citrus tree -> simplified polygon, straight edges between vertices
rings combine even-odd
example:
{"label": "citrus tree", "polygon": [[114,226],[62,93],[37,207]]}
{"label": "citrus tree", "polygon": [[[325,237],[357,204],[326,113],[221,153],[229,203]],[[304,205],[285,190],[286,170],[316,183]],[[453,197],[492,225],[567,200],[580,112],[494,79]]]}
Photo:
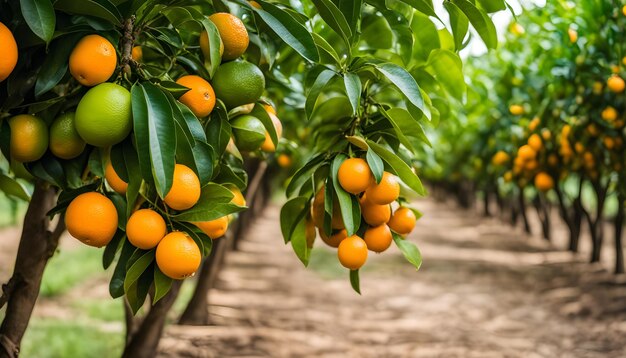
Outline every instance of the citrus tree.
{"label": "citrus tree", "polygon": [[[0,331],[3,353],[16,355],[35,302],[47,260],[54,253],[63,230],[87,245],[103,248],[103,268],[111,267],[110,296],[123,298],[135,314],[148,298],[155,308],[164,297],[175,297],[181,280],[194,275],[215,240],[223,236],[231,220],[247,207],[242,193],[249,183],[243,162],[251,158],[270,159],[293,173],[285,192],[289,198],[281,213],[281,228],[286,242],[290,242],[299,258],[307,264],[317,232],[324,242],[338,249],[338,261],[349,270],[353,288],[359,292],[358,271],[367,260],[368,251],[383,252],[394,242],[417,269],[422,262],[418,249],[403,237],[412,231],[421,213],[408,205],[413,195],[426,193],[416,173],[416,155],[430,145],[422,127],[435,127],[450,114],[450,100],[462,100],[465,92],[461,61],[457,53],[468,42],[470,24],[490,49],[496,47],[497,39],[489,13],[505,9],[503,0],[456,0],[443,2],[451,21],[446,28],[429,0],[407,1],[341,1],[319,0],[302,2],[166,0],[139,1],[109,0],[72,1],[26,0],[0,2],[0,46],[4,51],[0,66],[0,146],[4,158],[0,186],[9,195],[30,201],[13,276],[4,287],[0,305],[8,305]],[[129,339],[125,356],[151,356],[156,349],[171,299],[143,321],[155,334],[139,332]],[[280,139],[283,127],[275,108],[285,118],[285,139]]]}

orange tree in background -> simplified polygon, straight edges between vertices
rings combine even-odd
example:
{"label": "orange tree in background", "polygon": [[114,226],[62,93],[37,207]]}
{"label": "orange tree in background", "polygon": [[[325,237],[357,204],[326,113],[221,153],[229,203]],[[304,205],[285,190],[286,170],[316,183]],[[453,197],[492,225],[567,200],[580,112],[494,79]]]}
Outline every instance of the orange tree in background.
{"label": "orange tree in background", "polygon": [[[570,234],[568,249],[578,251],[582,222],[586,221],[590,230],[592,253],[589,261],[599,261],[604,235],[603,222],[606,217],[613,219],[615,231],[616,272],[623,272],[621,233],[624,216],[624,129],[626,109],[624,98],[625,59],[624,46],[626,19],[621,2],[605,0],[576,4],[564,1],[549,2],[543,7],[529,9],[515,22],[510,23],[507,40],[499,51],[483,58],[472,59],[467,69],[472,82],[467,109],[461,117],[461,126],[444,126],[440,145],[451,147],[456,155],[439,159],[445,163],[443,171],[431,172],[434,178],[452,178],[471,181],[487,196],[493,192],[498,198],[516,198],[513,210],[525,217],[525,203],[528,198],[538,210],[544,238],[551,239],[550,206],[555,205]],[[476,158],[468,163],[467,156]]]}
{"label": "orange tree in background", "polygon": [[[414,168],[416,152],[429,143],[422,126],[435,127],[450,114],[449,99],[462,99],[465,91],[461,61],[457,53],[467,42],[470,23],[490,49],[497,45],[495,30],[488,13],[506,9],[503,0],[448,0],[443,3],[451,19],[449,28],[437,28],[441,22],[430,0],[406,1],[345,1],[315,0],[302,2],[166,0],[94,0],[83,2],[64,0],[0,1],[0,119],[0,147],[2,151],[0,186],[6,194],[30,201],[12,279],[3,288],[0,306],[8,305],[0,330],[1,353],[16,356],[35,301],[46,262],[56,249],[59,237],[64,230],[88,246],[103,247],[103,267],[114,267],[110,283],[111,297],[124,297],[134,314],[148,298],[154,305],[178,285],[176,281],[193,275],[212,248],[212,240],[222,237],[234,215],[246,208],[241,192],[248,186],[243,157],[275,158],[280,165],[295,171],[286,189],[289,199],[281,213],[281,228],[286,242],[291,242],[297,256],[307,264],[316,232],[329,245],[338,247],[338,261],[350,270],[352,286],[359,292],[358,270],[367,261],[368,251],[383,252],[394,242],[417,269],[422,262],[418,249],[403,238],[412,231],[420,212],[407,206],[413,193],[426,194]],[[134,355],[145,336],[130,340],[125,355]],[[285,139],[280,139],[283,127],[272,104],[276,104],[286,123]],[[294,168],[294,152],[306,164]],[[152,346],[141,354],[149,356],[157,344],[150,340]],[[160,336],[165,314],[161,316],[156,335]]]}

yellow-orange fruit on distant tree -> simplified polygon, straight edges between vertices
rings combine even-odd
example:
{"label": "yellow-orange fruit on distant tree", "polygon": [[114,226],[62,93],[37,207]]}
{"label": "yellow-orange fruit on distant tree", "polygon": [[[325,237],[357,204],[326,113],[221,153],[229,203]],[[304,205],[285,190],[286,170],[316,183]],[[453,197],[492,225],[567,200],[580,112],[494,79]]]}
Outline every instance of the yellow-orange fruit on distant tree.
{"label": "yellow-orange fruit on distant tree", "polygon": [[623,92],[626,86],[626,84],[624,80],[619,76],[615,74],[612,74],[607,81],[607,86],[611,91],[615,93],[619,93]]}
{"label": "yellow-orange fruit on distant tree", "polygon": [[539,172],[535,177],[534,183],[536,188],[541,191],[545,192],[548,191],[554,187],[554,181],[552,177],[548,174],[544,172]]}
{"label": "yellow-orange fruit on distant tree", "polygon": [[539,135],[535,133],[536,134],[533,134],[529,137],[527,142],[530,147],[536,152],[538,152],[542,149],[543,145],[543,141]]}
{"label": "yellow-orange fruit on distant tree", "polygon": [[525,161],[527,161],[536,158],[536,151],[529,145],[522,145],[518,150],[518,157]]}

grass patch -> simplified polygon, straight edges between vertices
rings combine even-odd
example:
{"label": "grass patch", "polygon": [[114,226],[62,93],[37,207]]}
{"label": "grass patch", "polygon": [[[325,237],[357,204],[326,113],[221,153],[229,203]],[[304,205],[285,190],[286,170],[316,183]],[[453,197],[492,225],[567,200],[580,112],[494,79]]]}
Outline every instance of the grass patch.
{"label": "grass patch", "polygon": [[85,299],[72,303],[72,307],[77,311],[81,312],[81,315],[85,315],[92,319],[107,322],[124,322],[124,311],[122,299],[115,299],[108,298],[104,299]]}
{"label": "grass patch", "polygon": [[321,278],[329,280],[348,277],[347,270],[338,262],[336,250],[331,250],[322,246],[317,246],[312,251],[308,267],[310,269],[317,273]]}
{"label": "grass patch", "polygon": [[124,333],[120,330],[104,330],[92,324],[78,320],[41,319],[33,318],[24,338],[22,348],[21,357],[51,358],[56,357],[96,357],[100,358],[119,357],[123,351]]}
{"label": "grass patch", "polygon": [[46,297],[61,295],[85,280],[92,279],[97,275],[104,275],[105,273],[102,267],[102,250],[99,250],[85,246],[82,246],[75,249],[60,251],[51,258],[45,270],[41,287],[41,296]]}
{"label": "grass patch", "polygon": [[24,202],[20,200],[7,197],[4,193],[0,193],[0,228],[5,227],[19,225],[24,216],[28,203]]}

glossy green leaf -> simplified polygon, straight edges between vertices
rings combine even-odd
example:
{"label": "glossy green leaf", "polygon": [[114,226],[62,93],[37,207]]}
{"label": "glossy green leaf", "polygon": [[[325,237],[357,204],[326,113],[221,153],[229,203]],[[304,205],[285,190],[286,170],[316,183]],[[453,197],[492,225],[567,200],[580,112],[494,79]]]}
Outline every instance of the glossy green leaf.
{"label": "glossy green leaf", "polygon": [[141,257],[137,260],[128,268],[124,282],[124,289],[126,293],[130,286],[136,282],[139,278],[146,270],[150,264],[154,261],[155,257],[155,250],[149,250],[142,254]]}
{"label": "glossy green leaf", "polygon": [[203,187],[200,198],[197,204],[191,208],[171,217],[178,221],[195,222],[208,221],[217,219],[233,213],[237,213],[246,209],[246,207],[240,207],[230,202],[233,197],[232,192],[220,184],[209,183]]}
{"label": "glossy green leaf", "polygon": [[447,91],[459,101],[463,99],[466,91],[466,85],[462,68],[462,61],[456,53],[448,50],[439,49],[432,52],[428,62],[434,76],[442,85]]}
{"label": "glossy green leaf", "polygon": [[120,297],[124,295],[124,282],[126,274],[126,265],[135,250],[135,248],[128,240],[124,240],[122,250],[116,266],[110,281],[109,287],[109,291],[112,298],[116,298]]}
{"label": "glossy green leaf", "polygon": [[380,183],[381,182],[384,170],[384,164],[382,160],[372,149],[367,149],[366,159],[369,167],[375,179],[376,183]]}
{"label": "glossy green leaf", "polygon": [[338,7],[330,0],[311,0],[317,9],[320,16],[336,33],[340,35],[345,42],[347,47],[350,48],[351,44],[352,31],[344,15]]}
{"label": "glossy green leaf", "polygon": [[154,305],[169,292],[172,286],[173,280],[161,272],[157,265],[154,265],[154,293],[152,303]]}
{"label": "glossy green leaf", "polygon": [[434,9],[433,5],[432,0],[399,0],[411,6],[422,13],[429,16],[436,17],[437,19],[437,15]]}
{"label": "glossy green leaf", "polygon": [[393,232],[393,239],[396,245],[400,250],[404,256],[406,260],[414,266],[418,271],[421,266],[422,262],[422,256],[419,250],[416,245],[406,240],[401,236]]}
{"label": "glossy green leaf", "polygon": [[356,114],[360,104],[361,93],[362,89],[362,85],[360,79],[358,75],[354,73],[345,73],[344,78],[344,84],[346,92],[352,106],[353,110],[353,114]]}
{"label": "glossy green leaf", "polygon": [[348,236],[354,235],[359,229],[361,221],[361,217],[360,206],[356,197],[346,192],[340,185],[338,179],[338,173],[340,165],[347,159],[347,156],[340,154],[335,157],[332,163],[330,176],[331,176],[335,193],[336,193],[343,220]]}
{"label": "glossy green leaf", "polygon": [[467,17],[472,25],[478,33],[487,47],[490,49],[495,49],[498,43],[496,29],[490,17],[484,11],[479,9],[471,2],[467,0],[451,0]]}
{"label": "glossy green leaf", "polygon": [[305,104],[305,111],[307,118],[311,118],[313,112],[318,98],[320,94],[324,88],[328,83],[336,74],[336,73],[330,70],[326,69],[319,73],[319,74],[315,81],[308,92]]}
{"label": "glossy green leaf", "polygon": [[120,230],[117,230],[113,238],[106,246],[103,253],[102,262],[104,270],[108,269],[113,262],[116,254],[122,247],[124,242],[126,238],[124,231]]}
{"label": "glossy green leaf", "polygon": [[70,14],[85,15],[100,18],[111,22],[119,26],[121,23],[122,16],[114,5],[109,0],[83,0],[79,1],[73,0],[57,0],[54,4],[54,8]]}
{"label": "glossy green leaf", "polygon": [[305,217],[309,206],[309,198],[300,196],[291,199],[285,203],[281,209],[280,216],[280,220],[281,230],[285,243],[289,242],[296,227],[303,217]]}
{"label": "glossy green leaf", "polygon": [[56,22],[56,18],[53,6],[51,0],[20,0],[20,6],[22,14],[27,24],[32,32],[47,43],[51,41],[54,33]]}
{"label": "glossy green leaf", "polygon": [[448,12],[450,17],[450,22],[454,39],[455,47],[457,51],[462,50],[463,42],[467,34],[469,27],[469,20],[465,14],[453,3],[449,1],[444,3],[444,6]]}
{"label": "glossy green leaf", "polygon": [[26,201],[30,201],[30,194],[24,185],[15,179],[9,177],[9,176],[0,173],[0,191],[7,195]]}
{"label": "glossy green leaf", "polygon": [[356,292],[360,295],[361,294],[360,287],[359,270],[350,270],[350,280],[351,286],[355,292]]}
{"label": "glossy green leaf", "polygon": [[421,109],[424,108],[424,101],[418,85],[414,78],[402,67],[391,63],[383,63],[375,65],[375,68],[400,90],[400,92],[406,96],[410,103]]}

